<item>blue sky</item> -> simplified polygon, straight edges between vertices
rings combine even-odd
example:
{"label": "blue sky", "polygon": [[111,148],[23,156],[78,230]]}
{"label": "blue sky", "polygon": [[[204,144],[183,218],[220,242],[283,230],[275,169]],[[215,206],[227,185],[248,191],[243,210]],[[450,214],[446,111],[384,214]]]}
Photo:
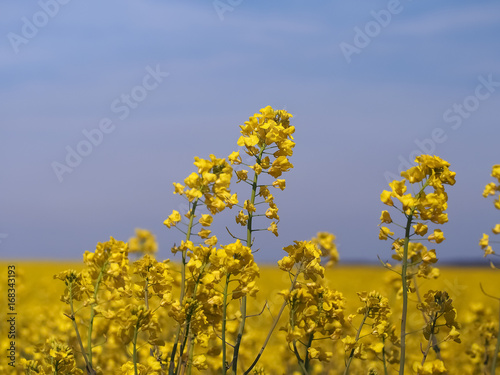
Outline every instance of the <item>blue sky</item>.
{"label": "blue sky", "polygon": [[[463,259],[481,261],[483,255],[477,244],[481,235],[500,221],[491,201],[480,196],[485,184],[491,181],[491,165],[499,163],[500,109],[500,3],[493,1],[302,1],[117,1],[44,0],[3,3],[1,12],[0,73],[1,132],[0,259],[82,259],[80,254],[112,236],[125,241],[134,234],[134,227],[151,229],[158,237],[161,258],[171,257],[170,247],[182,239],[182,233],[164,228],[163,220],[184,202],[172,194],[172,181],[180,182],[194,170],[193,157],[225,156],[237,149],[238,126],[265,105],[287,109],[294,117],[296,147],[292,162],[295,167],[287,176],[287,190],[275,195],[281,218],[278,238],[267,232],[257,233],[258,261],[273,262],[285,255],[281,248],[297,240],[309,239],[319,231],[330,231],[337,235],[341,260],[375,262],[378,255],[387,260],[391,254],[389,242],[378,241],[381,191],[387,188],[386,176],[398,175],[399,165],[405,165],[418,146],[449,161],[457,176],[457,184],[449,189],[449,222],[441,228],[448,240],[437,246],[438,258],[448,261]],[[52,163],[64,164],[69,151],[86,139],[83,132],[91,132],[105,122],[102,139],[74,168],[58,177]],[[216,219],[215,228],[223,231],[226,225],[237,231],[231,211]],[[351,46],[357,52],[345,54],[345,45]],[[123,95],[132,95],[132,101],[126,102]],[[230,240],[221,234],[221,243]]]}

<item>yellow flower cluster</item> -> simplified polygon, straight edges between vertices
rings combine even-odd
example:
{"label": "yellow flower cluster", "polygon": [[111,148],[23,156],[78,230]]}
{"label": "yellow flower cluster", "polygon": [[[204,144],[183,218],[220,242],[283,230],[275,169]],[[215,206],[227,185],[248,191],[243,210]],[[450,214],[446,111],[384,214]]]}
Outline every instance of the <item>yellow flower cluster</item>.
{"label": "yellow flower cluster", "polygon": [[[185,186],[179,183],[172,184],[175,186],[174,194],[184,195],[190,203],[197,202],[203,197],[203,202],[213,215],[224,210],[227,207],[231,208],[233,205],[238,203],[237,195],[230,192],[230,187],[233,171],[232,166],[223,159],[218,159],[212,153],[209,159],[202,159],[196,156],[193,164],[198,168],[196,172],[191,173],[184,181]],[[181,216],[179,212],[174,210],[172,214],[165,220],[164,224],[168,227],[174,226],[181,221]],[[188,213],[187,215],[188,219],[194,212]]]}
{"label": "yellow flower cluster", "polygon": [[107,284],[109,288],[119,291],[123,291],[126,281],[129,277],[128,272],[129,263],[128,254],[128,244],[122,241],[117,241],[112,236],[108,242],[98,243],[94,252],[86,251],[83,256],[83,260],[86,266],[90,279],[94,282]]}
{"label": "yellow flower cluster", "polygon": [[306,373],[310,370],[310,362],[314,359],[324,362],[329,362],[333,354],[327,347],[319,342],[313,345],[313,340],[324,338],[338,339],[341,335],[344,319],[345,299],[340,292],[330,289],[323,281],[325,270],[321,263],[321,257],[328,257],[328,266],[338,262],[338,255],[334,241],[335,235],[325,232],[321,232],[310,241],[295,241],[295,244],[282,248],[289,254],[277,263],[280,269],[289,273],[290,277],[293,281],[289,290],[285,290],[280,293],[285,301],[283,307],[288,305],[289,313],[288,323],[280,328],[287,333],[286,338],[290,350],[294,353],[299,364]]}
{"label": "yellow flower cluster", "polygon": [[331,267],[337,264],[339,260],[339,256],[336,244],[335,242],[336,238],[332,233],[324,232],[318,232],[317,237],[313,237],[312,242],[317,245],[322,252],[322,257],[324,257],[328,260],[324,267]]}
{"label": "yellow flower cluster", "polygon": [[232,291],[232,299],[238,299],[241,297],[246,295],[255,296],[258,291],[255,280],[259,275],[259,269],[256,263],[249,247],[245,246],[238,240],[235,242],[224,246],[214,254],[210,258],[211,263],[222,275],[226,275],[230,274],[237,277],[237,279],[232,279],[238,282],[238,286]]}
{"label": "yellow flower cluster", "polygon": [[[290,123],[291,114],[283,110],[275,110],[268,105],[241,126],[241,135],[237,143],[244,148],[245,153],[255,159],[255,164],[245,164],[254,171],[254,177],[252,181],[248,181],[248,170],[244,169],[237,171],[238,182],[247,182],[268,207],[264,216],[273,221],[267,229],[278,237],[277,223],[280,219],[277,206],[274,201],[274,197],[269,190],[270,186],[282,190],[286,188],[286,181],[279,178],[283,173],[289,171],[293,167],[288,158],[293,155],[293,149],[295,145],[292,135],[296,129]],[[244,202],[243,208],[246,212],[241,210],[236,217],[236,222],[243,226],[248,226],[256,210],[255,203],[255,194],[252,194],[252,198]],[[274,179],[269,185],[257,185],[257,179],[263,172]],[[229,158],[238,164],[242,163],[239,152],[234,152]]]}
{"label": "yellow flower cluster", "polygon": [[77,367],[73,351],[69,346],[54,339],[47,339],[45,343],[37,348],[37,351],[45,358],[41,365],[37,360],[26,360],[25,358],[21,358],[20,363],[20,367],[24,370],[26,374],[34,374],[47,375],[56,374],[79,375],[84,375],[83,371]]}
{"label": "yellow flower cluster", "polygon": [[[423,312],[424,315],[428,317],[428,320],[423,332],[424,337],[429,341],[431,336],[441,332],[442,328],[447,326],[448,334],[444,340],[452,340],[458,343],[461,342],[458,330],[459,326],[457,320],[456,321],[457,311],[453,306],[453,302],[446,291],[436,291],[430,290],[425,294],[423,302],[417,304],[417,309]],[[443,324],[439,324],[438,321],[441,317],[445,319]]]}
{"label": "yellow flower cluster", "polygon": [[271,106],[267,106],[251,117],[244,125],[240,126],[242,135],[238,140],[237,145],[245,147],[245,151],[248,155],[257,156],[263,148],[276,146],[277,150],[273,155],[276,159],[269,167],[269,159],[263,162],[265,166],[260,166],[264,169],[271,168],[267,172],[276,178],[293,166],[290,165],[287,157],[292,155],[294,144],[292,135],[295,130],[294,126],[290,126],[290,119],[294,116],[283,110],[274,110]]}
{"label": "yellow flower cluster", "polygon": [[324,277],[325,270],[321,263],[321,259],[322,253],[318,246],[312,241],[294,241],[295,245],[290,245],[284,248],[284,249],[289,255],[282,258],[278,263],[279,268],[290,273],[295,266],[297,274],[303,273],[306,279],[311,279],[315,281],[318,277]]}
{"label": "yellow flower cluster", "polygon": [[443,361],[442,361],[438,359],[433,361],[427,362],[422,365],[421,363],[415,363],[413,367],[414,372],[419,375],[438,375],[447,374],[448,372],[444,365]]}
{"label": "yellow flower cluster", "polygon": [[135,229],[136,236],[129,239],[128,244],[129,249],[129,253],[151,254],[155,254],[158,249],[157,243],[155,237],[149,230],[143,229]]}
{"label": "yellow flower cluster", "polygon": [[[437,224],[443,224],[449,220],[446,212],[448,196],[444,189],[443,184],[453,185],[455,181],[455,173],[449,170],[449,163],[436,156],[422,155],[417,157],[415,161],[418,165],[401,173],[403,180],[390,182],[391,191],[384,190],[381,195],[381,200],[384,204],[394,207],[403,213],[407,220],[407,231],[404,236],[408,238],[416,235],[424,238],[428,231],[427,220]],[[418,262],[424,262],[417,275],[424,277],[436,276],[429,266],[437,261],[434,250],[429,250],[424,246],[418,245],[407,251],[407,256],[412,258],[411,264]],[[399,261],[403,260],[405,239],[393,238],[394,233],[387,226],[381,226],[379,233],[379,240],[393,239],[392,249],[397,253],[392,257]],[[435,229],[426,239],[432,243],[441,243],[445,238],[441,229]],[[393,220],[388,211],[384,210],[381,215],[380,224],[392,224]],[[407,190],[406,181],[417,186],[416,193],[405,194]],[[393,197],[400,202],[401,208],[394,205]],[[429,193],[425,192],[428,186],[432,187],[433,191]],[[412,227],[413,233],[408,232]]]}
{"label": "yellow flower cluster", "polygon": [[303,274],[306,279],[317,280],[318,276],[323,278],[325,270],[322,264],[322,258],[327,258],[326,266],[332,266],[336,264],[339,258],[334,235],[327,232],[318,232],[316,237],[314,237],[309,241],[294,241],[295,245],[290,245],[282,249],[289,254],[282,258],[278,263],[279,268],[284,271],[291,272],[294,268],[296,275]]}
{"label": "yellow flower cluster", "polygon": [[[430,250],[420,242],[410,242],[408,245],[408,257],[407,255],[410,270],[409,274],[414,274],[419,277],[428,279],[432,278],[434,279],[439,277],[439,269],[432,266],[437,262],[436,253],[434,249]],[[402,261],[404,250],[404,240],[400,240],[393,243],[393,249],[396,253],[392,255],[392,258],[398,261]]]}
{"label": "yellow flower cluster", "polygon": [[133,289],[134,297],[139,301],[147,301],[154,297],[158,297],[162,304],[170,304],[173,298],[171,293],[174,282],[172,275],[172,271],[169,266],[169,259],[159,263],[153,256],[146,253],[143,257],[132,264],[132,273],[139,278],[133,280]]}
{"label": "yellow flower cluster", "polygon": [[[379,233],[379,240],[393,239],[392,248],[395,252],[393,259],[401,262],[401,272],[395,271],[401,275],[401,295],[403,304],[401,322],[401,330],[400,375],[404,372],[406,360],[406,330],[409,292],[416,292],[419,300],[418,287],[415,277],[434,278],[439,276],[439,271],[431,266],[437,261],[434,249],[429,250],[420,243],[416,244],[411,241],[413,236],[425,236],[428,231],[427,221],[437,224],[444,224],[449,220],[446,212],[448,197],[443,184],[454,185],[456,174],[449,169],[450,164],[437,156],[422,155],[415,158],[417,165],[401,173],[403,180],[390,182],[391,191],[384,190],[381,195],[381,201],[386,205],[393,207],[402,213],[406,220],[406,225],[397,225],[404,228],[404,237],[391,237],[395,234],[387,226],[381,226]],[[426,239],[431,243],[441,243],[445,239],[443,233],[440,229],[435,229]],[[386,224],[395,224],[388,210],[383,210],[381,216],[379,225]],[[407,187],[406,182],[410,183],[411,193],[407,193]],[[421,365],[424,366],[428,350],[424,355]],[[393,198],[399,201],[400,207],[395,205]],[[391,268],[389,264],[382,262],[386,268]],[[429,187],[433,188],[431,192],[425,191]],[[434,350],[439,351],[438,347],[434,344]]]}
{"label": "yellow flower cluster", "polygon": [[286,291],[282,292],[284,298],[289,308],[290,314],[288,322],[281,330],[287,332],[286,339],[291,350],[297,351],[297,355],[301,355],[300,350],[296,347],[297,343],[309,343],[304,345],[310,359],[318,359],[322,361],[329,361],[333,353],[324,349],[326,348],[320,344],[312,345],[313,339],[328,338],[338,338],[341,334],[341,330],[344,320],[345,299],[341,293],[324,286],[320,281],[307,283],[298,282],[291,292]]}
{"label": "yellow flower cluster", "polygon": [[[348,371],[354,358],[365,360],[370,357],[377,356],[383,353],[387,356],[387,362],[391,364],[398,363],[398,351],[399,341],[395,333],[395,326],[389,321],[392,314],[388,299],[376,291],[368,292],[357,293],[360,300],[364,305],[356,310],[356,314],[352,314],[348,316],[347,321],[352,325],[355,318],[360,317],[361,321],[359,327],[355,332],[355,336],[347,335],[341,340],[347,357],[346,373]],[[392,348],[387,345],[388,342],[392,343]],[[368,344],[364,342],[368,340]]]}
{"label": "yellow flower cluster", "polygon": [[[407,215],[411,215],[417,219],[425,220],[429,220],[434,223],[442,224],[448,221],[447,214],[443,212],[447,209],[447,195],[442,184],[454,185],[455,181],[455,173],[449,170],[449,163],[436,156],[423,155],[416,157],[415,162],[419,164],[400,174],[406,179],[399,181],[396,180],[389,184],[392,191],[384,190],[381,195],[381,201],[388,206],[394,206],[393,198],[397,199],[400,203],[402,207],[402,211]],[[407,190],[406,181],[419,186],[415,195],[409,194],[404,194]],[[388,223],[393,222],[386,210],[381,217],[381,221]],[[434,191],[427,194],[424,189],[428,186],[434,187]],[[425,234],[425,228],[423,224],[419,232]]]}

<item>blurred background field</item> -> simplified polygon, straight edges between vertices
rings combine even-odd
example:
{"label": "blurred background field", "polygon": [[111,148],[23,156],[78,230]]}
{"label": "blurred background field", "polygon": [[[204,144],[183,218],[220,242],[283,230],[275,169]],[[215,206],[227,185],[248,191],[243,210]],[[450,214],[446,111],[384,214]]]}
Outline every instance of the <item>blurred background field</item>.
{"label": "blurred background field", "polygon": [[[48,337],[55,336],[61,338],[73,336],[71,322],[63,314],[68,312],[68,307],[59,300],[65,286],[61,281],[53,279],[53,275],[67,269],[81,270],[84,266],[80,263],[34,262],[1,262],[1,295],[6,296],[6,285],[7,265],[16,265],[16,306],[17,318],[16,333],[17,363],[22,356],[30,357],[37,346],[43,344]],[[458,322],[466,327],[462,332],[462,345],[451,342],[442,343],[446,347],[451,347],[450,353],[465,353],[471,350],[471,346],[479,338],[466,335],[477,335],[477,329],[472,329],[471,323],[475,318],[471,316],[479,310],[484,311],[484,316],[495,323],[498,312],[498,302],[481,293],[480,282],[488,293],[495,294],[500,281],[500,273],[488,267],[442,267],[440,278],[433,280],[419,280],[419,290],[422,297],[428,289],[448,291],[458,312]],[[401,301],[397,298],[398,281],[395,273],[378,266],[344,265],[327,271],[326,278],[329,286],[342,292],[346,300],[346,317],[362,305],[357,296],[357,292],[376,290],[388,298],[394,313],[393,318],[394,323],[399,322],[399,306]],[[249,357],[258,351],[277,312],[283,301],[280,291],[289,288],[288,275],[272,265],[261,266],[261,273],[257,298],[248,298],[248,311],[249,315],[262,313],[248,321],[247,329],[248,335],[247,344],[251,346]],[[280,323],[260,363],[270,373],[278,373],[284,364],[276,361],[276,355],[284,356],[287,350],[283,332],[278,331]],[[410,297],[409,329],[417,331],[423,326],[423,319],[420,312],[415,309],[416,297],[413,293]],[[2,353],[6,348],[7,327],[3,322],[0,328],[1,345]],[[415,358],[419,357],[418,347],[422,334],[418,331],[413,337],[420,339],[411,341]],[[5,366],[5,356],[1,357],[0,366],[6,374],[24,374],[22,370],[13,371]],[[342,353],[342,345],[338,339],[335,344],[336,353]],[[0,304],[2,320],[6,315],[6,303]],[[344,357],[337,358],[339,372],[344,364]],[[98,351],[103,356],[106,352],[105,343]],[[319,364],[314,373],[321,373],[324,369]],[[358,360],[359,366],[374,362]],[[358,371],[367,371],[368,367],[360,367]],[[165,321],[166,333],[170,323]],[[332,374],[336,374],[338,370],[330,370]],[[468,356],[462,356],[466,362]],[[285,313],[281,322],[287,317]]]}
{"label": "blurred background field", "polygon": [[[1,291],[7,287],[5,282],[7,265],[15,265],[17,273],[17,308],[21,319],[28,318],[30,314],[30,309],[38,305],[54,304],[54,314],[59,307],[60,311],[64,306],[58,301],[64,289],[63,283],[53,279],[54,275],[64,270],[71,269],[79,270],[83,269],[83,263],[57,262],[1,262],[2,276]],[[430,289],[446,290],[453,299],[459,311],[461,306],[468,305],[472,302],[485,303],[491,303],[491,299],[487,297],[481,292],[479,283],[482,283],[486,291],[494,294],[500,282],[500,273],[488,267],[440,267],[441,274],[438,279],[425,281],[421,285],[421,294]],[[381,266],[341,265],[327,271],[326,278],[331,287],[342,292],[347,300],[348,308],[355,309],[358,301],[356,292],[376,290],[389,292],[388,280],[394,273],[385,269]],[[257,301],[267,300],[271,306],[275,305],[279,307],[282,302],[282,297],[278,295],[280,291],[289,287],[288,275],[272,265],[260,266],[261,274],[258,282],[260,291],[257,297]],[[5,304],[1,304],[3,310]]]}

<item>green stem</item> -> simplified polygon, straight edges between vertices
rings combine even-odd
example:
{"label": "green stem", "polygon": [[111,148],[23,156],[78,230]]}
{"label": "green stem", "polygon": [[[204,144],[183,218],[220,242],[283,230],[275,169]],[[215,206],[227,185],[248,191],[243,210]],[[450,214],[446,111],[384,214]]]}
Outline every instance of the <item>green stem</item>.
{"label": "green stem", "polygon": [[[359,339],[361,332],[369,313],[369,309],[366,305],[366,310],[361,323],[357,331],[357,333],[355,339],[355,345],[359,340]],[[347,364],[345,369],[344,374],[345,375],[349,374],[349,369],[355,352],[355,348],[353,348],[350,353]]]}
{"label": "green stem", "polygon": [[498,355],[500,348],[500,307],[499,309],[499,326],[497,336],[497,340],[496,344],[495,351],[493,354],[492,366],[491,370],[491,374],[494,375],[496,371],[496,367]]}
{"label": "green stem", "polygon": [[[181,289],[180,302],[182,306],[182,304],[185,294],[185,286],[186,274],[185,270],[186,266],[186,258],[187,250],[183,250],[182,253],[182,263],[181,274],[182,278],[181,283]],[[187,243],[190,239],[192,229],[195,215],[196,208],[199,200],[199,198],[197,198],[193,203],[193,208],[192,208],[186,235],[186,241]]]}
{"label": "green stem", "polygon": [[227,303],[228,289],[230,278],[229,272],[226,276],[226,280],[223,295],[223,300],[222,323],[222,334],[221,332],[222,338],[222,374],[225,375],[227,372],[227,367],[226,358],[227,354],[226,341],[226,330],[227,308]]}
{"label": "green stem", "polygon": [[[305,364],[305,368],[308,372],[310,368],[309,348],[311,347],[314,337],[314,331],[310,333],[309,339],[306,348]],[[321,293],[318,303],[318,316],[316,321],[315,322],[315,326],[317,327],[319,323],[323,307],[323,296]]]}
{"label": "green stem", "polygon": [[[174,343],[170,357],[169,371],[169,375],[173,375],[176,371],[175,370],[175,358],[179,341],[181,336],[182,326],[179,324],[177,329],[175,342]],[[182,254],[181,277],[181,285],[180,302],[181,307],[185,296],[186,280],[186,255],[187,251],[183,249]],[[190,212],[191,212],[190,218],[186,235],[186,242],[190,240],[190,238],[194,220],[195,212],[198,204],[199,198],[198,198],[193,202],[193,206]]]}
{"label": "green stem", "polygon": [[169,375],[173,375],[175,372],[175,356],[177,351],[177,347],[179,340],[181,332],[182,327],[179,323],[178,328],[176,334],[176,338],[170,357],[169,371]]}
{"label": "green stem", "polygon": [[89,362],[87,354],[85,351],[84,347],[78,327],[76,323],[74,308],[73,301],[73,286],[72,282],[69,282],[68,286],[69,290],[69,303],[71,311],[71,316],[68,317],[72,320],[72,323],[75,330],[77,338],[86,366],[87,373],[90,375],[96,375],[96,373],[92,366]]}
{"label": "green stem", "polygon": [[180,374],[181,368],[183,367],[182,358],[185,346],[186,346],[187,341],[188,337],[188,333],[190,329],[191,315],[192,314],[188,314],[186,318],[186,329],[184,335],[183,341],[182,341],[180,349],[179,362],[177,365],[176,371],[175,372],[176,374]]}
{"label": "green stem", "polygon": [[[401,272],[403,295],[403,303],[401,323],[401,345],[400,362],[399,375],[403,375],[405,369],[406,339],[406,326],[408,303],[408,284],[407,279],[408,257],[408,251],[410,239],[410,231],[414,213],[416,208],[415,206],[411,208],[410,212],[407,216],[407,221],[405,229],[404,248],[402,263],[402,274]],[[422,186],[418,193],[415,195],[414,199],[418,200],[430,182],[428,178],[427,180]]]}
{"label": "green stem", "polygon": [[[237,375],[237,366],[239,350],[245,326],[246,318],[247,297],[243,296],[241,300],[240,313],[241,311],[241,321],[239,327],[233,354],[233,362],[232,369],[233,375]],[[253,212],[248,211],[247,232],[247,241],[246,246],[251,248],[252,242],[252,226]],[[255,171],[252,184],[252,190],[250,202],[253,206],[255,202],[257,187],[258,175]],[[266,147],[266,143],[260,145],[261,149],[256,159],[257,164],[261,164],[262,156]]]}
{"label": "green stem", "polygon": [[[263,345],[254,361],[251,365],[244,373],[244,375],[248,375],[257,363],[262,355],[269,341],[274,330],[277,325],[280,318],[287,304],[287,301],[285,300],[282,305],[280,309],[278,314],[274,320],[273,324],[271,328],[268,333]],[[289,290],[289,293],[291,293],[295,287],[299,273],[298,271],[295,276],[291,286]]]}
{"label": "green stem", "polygon": [[[192,317],[196,310],[196,305],[191,305],[188,313],[186,317],[186,329],[183,336],[184,338],[180,348],[179,361],[177,365],[176,373],[179,374],[182,368],[186,366],[186,364],[182,362],[182,358],[187,341],[190,334],[190,325]],[[193,290],[193,299],[196,300],[197,289],[199,285],[205,269],[208,264],[208,259],[203,264],[201,270],[200,268],[200,273],[195,283]],[[188,366],[192,365],[188,362]]]}
{"label": "green stem", "polygon": [[403,375],[405,369],[406,333],[407,307],[408,309],[408,287],[407,278],[408,256],[408,252],[410,236],[410,231],[413,218],[413,215],[415,208],[412,209],[407,217],[407,222],[405,230],[404,247],[403,257],[402,262],[402,272],[401,276],[402,280],[403,296],[403,303],[401,325],[401,345],[400,362],[399,375]]}
{"label": "green stem", "polygon": [[[296,345],[296,340],[294,340],[293,343],[293,350],[303,374],[304,375],[308,375],[308,372],[305,366],[304,362],[305,361],[301,358]],[[307,357],[307,352],[306,355]]]}
{"label": "green stem", "polygon": [[194,343],[193,345],[194,340],[194,336],[191,332],[188,343],[188,360],[187,371],[187,375],[191,375],[192,371],[192,367],[194,352]]}
{"label": "green stem", "polygon": [[92,340],[93,324],[95,316],[95,309],[94,309],[97,304],[97,298],[100,285],[104,276],[105,269],[106,269],[110,261],[106,260],[101,269],[96,282],[94,289],[93,302],[90,307],[90,319],[89,324],[87,341],[89,361],[90,366],[92,367]]}
{"label": "green stem", "polygon": [[435,337],[434,332],[434,331],[438,317],[437,313],[436,315],[435,315],[431,318],[432,320],[432,325],[427,347],[423,354],[423,358],[421,362],[422,367],[423,366],[426,360],[431,347],[433,340],[431,340]]}
{"label": "green stem", "polygon": [[307,345],[305,349],[305,361],[304,366],[307,372],[308,370],[309,372],[310,362],[309,353],[308,349],[311,347],[314,336],[314,332],[312,332],[309,337],[309,339]]}
{"label": "green stem", "polygon": [[[439,360],[442,360],[442,357],[440,351],[439,345],[437,341],[436,335],[432,335],[431,337],[432,343],[432,347],[436,355]],[[417,280],[415,274],[413,277],[415,291],[417,296],[418,303],[421,304],[422,302],[421,296],[419,290]],[[423,311],[421,311],[422,313],[423,319],[427,325],[429,321],[427,317]]]}

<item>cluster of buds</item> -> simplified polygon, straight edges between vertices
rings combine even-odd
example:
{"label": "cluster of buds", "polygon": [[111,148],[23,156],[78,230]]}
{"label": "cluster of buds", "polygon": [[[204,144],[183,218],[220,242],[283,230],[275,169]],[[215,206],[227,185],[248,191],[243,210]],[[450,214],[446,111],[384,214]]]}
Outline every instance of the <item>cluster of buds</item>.
{"label": "cluster of buds", "polygon": [[[422,155],[417,157],[415,161],[418,165],[401,173],[403,180],[399,181],[395,180],[389,184],[391,191],[384,190],[381,195],[381,201],[385,204],[395,208],[404,214],[408,221],[407,225],[409,230],[408,238],[415,236],[423,237],[427,235],[428,229],[427,221],[437,224],[444,224],[449,220],[446,212],[448,196],[444,189],[443,184],[453,185],[455,181],[455,172],[450,171],[449,163],[436,156]],[[420,265],[417,272],[418,276],[429,278],[439,276],[438,270],[431,267],[437,260],[434,248],[429,250],[423,245],[410,243],[408,250],[408,261],[410,265]],[[391,237],[395,234],[387,226],[380,226],[379,240],[393,239],[392,248],[395,252],[393,258],[399,261],[403,260],[405,239]],[[445,240],[442,230],[435,229],[426,239],[431,243],[440,243]],[[380,225],[394,223],[389,211],[383,210],[380,219]],[[411,184],[416,184],[417,189],[411,189],[418,192],[412,194],[405,194],[407,190],[407,181]],[[432,192],[427,193],[425,189],[429,186],[433,188]],[[395,205],[393,198],[399,201],[401,208]]]}

